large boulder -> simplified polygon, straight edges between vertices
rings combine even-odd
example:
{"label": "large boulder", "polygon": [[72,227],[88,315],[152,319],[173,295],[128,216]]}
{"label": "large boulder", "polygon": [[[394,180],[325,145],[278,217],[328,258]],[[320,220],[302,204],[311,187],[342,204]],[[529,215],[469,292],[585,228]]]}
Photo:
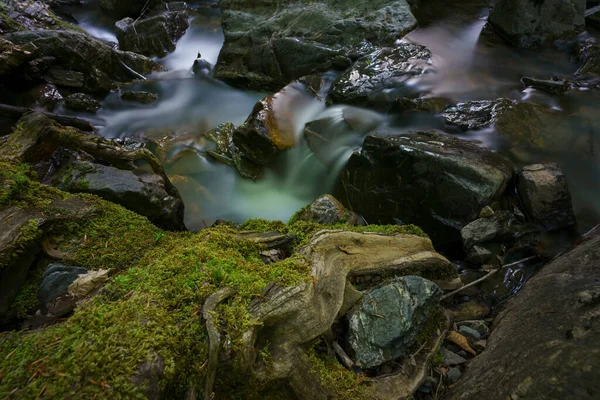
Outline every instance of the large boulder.
{"label": "large boulder", "polygon": [[116,23],[116,35],[119,42],[119,49],[126,51],[130,51],[148,56],[154,56],[163,57],[169,52],[175,51],[176,46],[176,42],[185,32],[189,26],[188,20],[189,16],[187,12],[183,11],[177,11],[173,12],[167,12],[137,21],[132,18],[128,17]]}
{"label": "large boulder", "polygon": [[156,225],[169,230],[181,230],[185,229],[183,221],[184,211],[184,205],[180,197],[171,195],[165,187],[164,179],[160,176],[151,172],[136,170],[132,171],[118,169],[114,167],[88,162],[73,161],[62,166],[52,178],[53,186],[65,191],[73,193],[89,193],[97,195],[107,200],[121,205],[139,214],[146,216]]}
{"label": "large boulder", "polygon": [[423,46],[410,43],[400,43],[396,47],[380,49],[359,59],[354,65],[336,79],[327,100],[331,102],[375,107],[386,110],[390,108],[394,101],[400,98],[411,97],[418,94],[407,82],[415,76],[423,74],[429,68],[431,52]]}
{"label": "large boulder", "polygon": [[24,31],[7,34],[3,38],[19,46],[30,44],[36,47],[35,55],[39,62],[35,63],[31,70],[24,69],[23,73],[28,74],[37,80],[41,77],[59,86],[65,86],[87,92],[108,93],[118,83],[130,82],[154,71],[158,71],[164,69],[160,65],[146,57],[133,53],[116,50],[107,44],[84,33],[75,31],[40,30],[40,31]]}
{"label": "large boulder", "polygon": [[513,173],[513,166],[502,157],[473,143],[447,135],[429,132],[384,136],[373,134],[366,137],[362,150],[353,154],[340,176],[340,181],[336,189],[336,197],[352,210],[362,215],[368,223],[413,223],[423,228],[437,245],[455,244],[460,241],[459,231],[465,225],[477,218],[480,210],[502,196]]}
{"label": "large boulder", "polygon": [[537,164],[524,167],[518,174],[518,191],[525,209],[534,222],[540,224],[548,231],[552,231],[570,227],[575,224],[575,219],[567,179],[565,175],[556,163],[549,163],[545,164]]}
{"label": "large boulder", "polygon": [[432,282],[417,276],[405,276],[383,286],[375,289],[364,295],[361,302],[348,315],[348,330],[347,341],[353,352],[355,361],[364,368],[372,368],[402,356],[415,342],[417,335],[433,312],[441,297],[443,291]]}
{"label": "large boulder", "polygon": [[490,24],[509,40],[518,46],[523,47],[537,46],[556,39],[564,39],[575,32],[582,30],[585,24],[584,16],[586,7],[586,0],[499,0],[492,9],[488,20]]}
{"label": "large boulder", "polygon": [[600,236],[596,236],[566,253],[544,267],[538,274],[528,281],[518,295],[509,301],[505,309],[494,321],[495,326],[487,342],[487,349],[471,361],[457,386],[452,389],[448,398],[465,400],[486,398],[492,400],[517,399],[595,399],[600,391],[600,380],[598,374],[600,370],[600,291],[598,284],[600,277]]}
{"label": "large boulder", "polygon": [[416,27],[417,22],[405,0],[351,0],[343,2],[324,0],[305,2],[267,0],[259,2],[250,2],[243,0],[224,0],[220,2],[225,40],[215,71],[216,77],[238,86],[274,90],[281,88],[293,80],[316,71],[324,71],[330,69],[346,69],[357,58],[372,51],[374,45],[390,46],[397,40]]}

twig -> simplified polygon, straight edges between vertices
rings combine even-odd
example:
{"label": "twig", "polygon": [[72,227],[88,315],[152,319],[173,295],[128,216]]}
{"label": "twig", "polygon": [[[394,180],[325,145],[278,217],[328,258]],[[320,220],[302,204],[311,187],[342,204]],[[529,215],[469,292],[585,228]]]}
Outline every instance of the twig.
{"label": "twig", "polygon": [[518,261],[508,264],[502,266],[496,269],[492,270],[487,274],[481,278],[478,279],[466,285],[447,294],[441,297],[441,301],[451,297],[467,288],[474,286],[500,271],[501,269],[514,266],[519,264],[533,259],[538,258],[538,255],[534,255]]}
{"label": "twig", "polygon": [[333,341],[332,346],[335,353],[344,367],[349,370],[352,370],[355,365],[354,363],[339,344],[335,341]]}

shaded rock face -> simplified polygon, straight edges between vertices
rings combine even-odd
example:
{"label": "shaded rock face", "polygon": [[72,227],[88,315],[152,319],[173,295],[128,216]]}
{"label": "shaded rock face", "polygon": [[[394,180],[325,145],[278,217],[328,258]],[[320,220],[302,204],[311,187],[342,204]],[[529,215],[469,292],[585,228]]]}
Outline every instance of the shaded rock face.
{"label": "shaded rock face", "polygon": [[133,53],[116,50],[103,42],[83,33],[71,31],[55,31],[44,30],[28,32],[17,32],[5,35],[5,39],[19,46],[23,46],[30,43],[36,48],[35,57],[39,61],[23,72],[31,75],[36,79],[42,77],[46,80],[59,86],[64,86],[92,93],[107,93],[113,88],[115,83],[123,83],[138,79],[143,75],[163,69],[159,64],[143,56]]}
{"label": "shaded rock face", "polygon": [[492,241],[503,241],[518,237],[531,232],[537,232],[537,228],[527,223],[523,219],[509,211],[499,211],[488,217],[483,217],[475,220],[463,227],[461,231],[461,236],[465,250],[469,250],[475,245]]}
{"label": "shaded rock face", "polygon": [[600,291],[598,285],[600,278],[600,237],[596,236],[546,265],[538,274],[528,281],[519,294],[508,302],[506,308],[494,321],[495,327],[488,338],[486,351],[471,361],[463,377],[451,391],[448,399],[480,399],[503,400],[508,398],[531,399],[594,399],[600,391],[600,382],[597,378],[600,362]]}
{"label": "shaded rock face", "polygon": [[107,200],[121,205],[137,213],[145,216],[158,226],[170,230],[181,230],[185,229],[183,222],[184,205],[180,198],[172,196],[167,193],[163,179],[159,176],[149,172],[121,170],[113,167],[85,162],[75,161],[63,166],[52,179],[53,185],[64,191],[75,193],[90,193],[95,194]]}
{"label": "shaded rock face", "polygon": [[26,30],[55,29],[62,29],[73,30],[78,29],[71,25],[60,21],[60,20],[51,9],[47,1],[5,0],[0,5],[0,33],[3,31]]}
{"label": "shaded rock face", "polygon": [[359,215],[346,209],[339,201],[329,194],[326,194],[318,198],[308,206],[298,212],[295,217],[299,220],[302,220],[326,224],[346,223],[353,226],[358,225],[364,225],[364,222]]}
{"label": "shaded rock face", "polygon": [[328,102],[350,104],[363,106],[367,105],[385,110],[389,109],[396,99],[415,96],[414,88],[407,87],[406,83],[410,78],[424,73],[429,67],[431,53],[423,46],[410,43],[402,43],[392,48],[384,48],[361,58],[335,81],[328,98]]}
{"label": "shaded rock face", "polygon": [[80,111],[84,112],[95,113],[102,106],[99,102],[92,97],[84,93],[75,93],[70,95],[65,98],[65,104],[66,108],[75,111]]}
{"label": "shaded rock face", "polygon": [[432,282],[417,276],[405,276],[391,283],[371,291],[364,296],[360,304],[348,314],[349,327],[347,341],[353,351],[355,361],[364,368],[371,368],[404,355],[406,351],[415,341],[420,329],[437,304],[443,291]]}
{"label": "shaded rock face", "polygon": [[140,20],[136,22],[133,18],[126,18],[116,23],[116,35],[119,42],[119,47],[121,50],[134,52],[148,56],[155,56],[162,57],[176,49],[176,42],[185,32],[189,26],[188,17],[188,12],[165,12],[165,13]]}
{"label": "shaded rock face", "polygon": [[567,36],[582,29],[585,23],[584,16],[586,5],[586,0],[499,0],[492,9],[488,20],[490,24],[501,32],[508,40],[521,47],[531,47],[538,46],[546,42],[558,39],[563,39]]}
{"label": "shaded rock face", "polygon": [[456,126],[463,130],[479,129],[493,127],[497,135],[509,142],[512,146],[556,152],[567,152],[574,151],[589,157],[590,142],[593,146],[600,141],[597,131],[598,123],[594,120],[588,119],[583,116],[573,115],[566,119],[561,112],[552,109],[547,106],[521,102],[501,98],[496,100],[474,101],[460,103],[445,109],[439,114],[448,124]]}
{"label": "shaded rock face", "polygon": [[42,314],[51,313],[54,317],[59,317],[68,313],[75,307],[75,301],[68,294],[69,287],[79,276],[88,273],[86,268],[68,266],[58,263],[53,263],[48,265],[42,277],[39,288],[38,295],[39,302],[42,307]]}
{"label": "shaded rock face", "polygon": [[552,231],[570,227],[575,224],[575,218],[572,206],[571,196],[568,187],[568,183],[566,177],[558,165],[554,163],[549,163],[545,164],[538,164],[526,166],[518,175],[518,190],[525,209],[534,222],[540,224],[548,231]]}
{"label": "shaded rock face", "polygon": [[220,2],[225,40],[214,74],[217,78],[238,86],[274,90],[281,88],[291,81],[316,71],[324,71],[330,69],[345,69],[357,58],[372,51],[374,45],[390,45],[416,27],[417,22],[405,0],[378,0],[374,1],[352,0],[342,2],[327,0],[300,2],[267,0],[256,3],[243,0],[224,0]]}
{"label": "shaded rock face", "polygon": [[0,77],[7,75],[20,69],[36,56],[34,54],[36,47],[25,44],[22,46],[18,46],[11,42],[0,37]]}
{"label": "shaded rock face", "polygon": [[366,137],[362,151],[353,154],[340,176],[340,181],[336,188],[336,196],[352,210],[362,215],[368,223],[413,223],[423,228],[437,245],[446,245],[460,241],[459,230],[478,217],[479,210],[501,196],[513,174],[513,167],[508,161],[486,149],[469,142],[446,135],[429,132],[388,137],[373,134]]}
{"label": "shaded rock face", "polygon": [[147,3],[152,6],[160,3],[162,0],[130,0],[126,1],[120,0],[100,0],[100,7],[105,11],[111,15],[118,18],[131,17],[138,17],[140,13],[143,9]]}

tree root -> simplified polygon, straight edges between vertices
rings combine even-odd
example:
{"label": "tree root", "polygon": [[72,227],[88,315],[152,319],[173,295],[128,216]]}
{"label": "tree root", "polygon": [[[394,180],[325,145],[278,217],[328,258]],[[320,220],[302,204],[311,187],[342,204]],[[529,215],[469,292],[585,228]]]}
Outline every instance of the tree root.
{"label": "tree root", "polygon": [[205,319],[209,340],[209,355],[207,367],[207,375],[205,383],[204,400],[210,400],[214,398],[213,386],[215,381],[218,364],[219,354],[221,346],[221,339],[219,330],[215,325],[212,313],[219,304],[235,293],[234,289],[228,288],[222,288],[211,295],[205,300],[202,311],[203,318]]}

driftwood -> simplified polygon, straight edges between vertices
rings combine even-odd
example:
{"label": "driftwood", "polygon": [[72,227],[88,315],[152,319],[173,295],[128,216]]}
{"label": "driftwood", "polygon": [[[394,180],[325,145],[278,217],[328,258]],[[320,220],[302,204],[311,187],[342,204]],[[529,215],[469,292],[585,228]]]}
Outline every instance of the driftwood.
{"label": "driftwood", "polygon": [[[71,126],[87,132],[91,132],[95,130],[92,124],[88,121],[84,119],[47,112],[38,111],[52,120],[64,126]],[[11,119],[16,121],[26,114],[34,111],[34,110],[27,108],[8,105],[4,104],[0,104],[0,117]]]}
{"label": "driftwood", "polygon": [[351,359],[339,344],[335,341],[332,344],[333,349],[335,353],[340,361],[348,370],[352,370],[352,369],[355,365],[353,361]]}
{"label": "driftwood", "polygon": [[209,355],[207,367],[207,375],[205,385],[204,400],[212,400],[214,397],[213,388],[216,377],[219,356],[221,345],[221,340],[219,328],[215,326],[213,313],[218,305],[236,292],[230,288],[221,288],[221,289],[209,296],[204,303],[202,311],[202,315],[206,322],[206,326],[209,338]]}

